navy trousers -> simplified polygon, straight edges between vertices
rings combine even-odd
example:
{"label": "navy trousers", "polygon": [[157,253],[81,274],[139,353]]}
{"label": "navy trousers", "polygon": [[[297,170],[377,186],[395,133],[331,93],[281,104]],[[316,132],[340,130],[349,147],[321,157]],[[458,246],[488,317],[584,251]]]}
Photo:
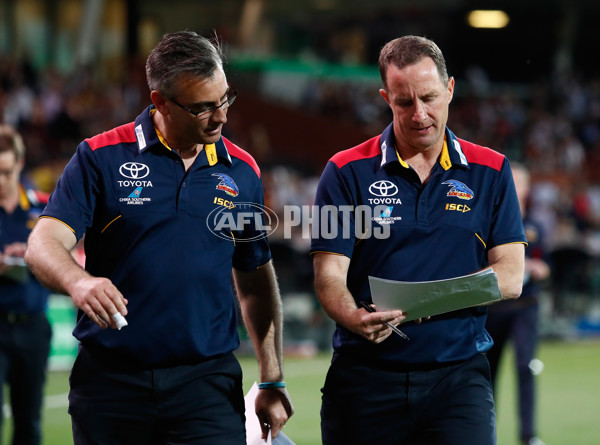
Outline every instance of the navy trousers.
{"label": "navy trousers", "polygon": [[433,369],[410,371],[372,365],[337,354],[333,360],[322,391],[321,425],[323,445],[351,444],[356,445],[380,443],[400,445],[451,445],[462,444],[495,445],[496,441],[494,402],[487,359],[482,353],[464,362]]}
{"label": "navy trousers", "polygon": [[[41,414],[43,398],[43,389],[46,376],[51,337],[52,333],[50,324],[44,313],[27,315],[22,314],[15,318],[6,314],[0,315],[0,403],[3,399],[3,388],[6,383],[10,391],[10,403],[14,427],[12,445],[39,445],[41,441]],[[2,436],[2,416],[0,412],[0,439]]]}
{"label": "navy trousers", "polygon": [[155,369],[139,369],[110,361],[82,347],[75,361],[70,378],[69,410],[72,420],[74,445],[162,445],[186,444],[245,445],[245,410],[242,386],[242,372],[239,363],[232,353],[197,364]]}

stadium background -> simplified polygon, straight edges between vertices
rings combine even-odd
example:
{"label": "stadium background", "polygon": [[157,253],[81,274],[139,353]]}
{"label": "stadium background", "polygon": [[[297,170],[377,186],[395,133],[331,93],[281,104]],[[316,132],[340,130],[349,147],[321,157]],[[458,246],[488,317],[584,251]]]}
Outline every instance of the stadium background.
{"label": "stadium background", "polygon": [[[80,140],[132,119],[150,102],[143,72],[144,59],[163,33],[187,28],[208,36],[217,35],[223,42],[228,58],[227,72],[230,83],[241,92],[230,112],[224,134],[255,156],[263,171],[267,204],[281,215],[285,205],[311,205],[320,172],[330,155],[379,133],[392,118],[378,92],[380,84],[376,60],[381,45],[402,34],[419,34],[434,38],[446,55],[449,74],[457,79],[455,99],[451,105],[449,127],[462,137],[505,153],[511,160],[524,162],[533,172],[532,214],[547,228],[552,277],[544,285],[541,331],[546,342],[595,345],[600,333],[600,69],[596,56],[600,41],[600,3],[589,0],[394,0],[285,0],[169,0],[1,0],[0,5],[0,121],[16,126],[24,135],[27,147],[27,178],[49,192]],[[328,351],[332,326],[319,307],[313,292],[308,240],[298,236],[284,240],[281,230],[270,237],[280,280],[286,316],[286,354],[308,360]],[[68,297],[52,296],[50,311],[54,329],[51,370],[69,370],[77,346],[71,334],[75,311]],[[503,9],[511,20],[503,29],[475,29],[465,20],[471,9]],[[248,343],[244,343],[239,354],[247,353]]]}

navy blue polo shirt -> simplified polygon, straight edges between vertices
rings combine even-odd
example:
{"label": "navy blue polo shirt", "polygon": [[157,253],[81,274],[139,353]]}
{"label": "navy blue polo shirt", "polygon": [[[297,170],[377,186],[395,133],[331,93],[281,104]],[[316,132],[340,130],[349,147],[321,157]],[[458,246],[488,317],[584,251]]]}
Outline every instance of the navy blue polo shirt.
{"label": "navy blue polo shirt", "polygon": [[[0,275],[0,311],[7,313],[31,314],[44,312],[47,308],[47,300],[50,292],[41,285],[29,271],[15,271],[14,275]],[[5,209],[0,206],[0,249],[4,250],[5,246],[16,242],[25,243],[31,231],[38,219],[47,201],[46,195],[28,187],[22,185],[19,190],[20,200],[13,213],[7,213]]]}
{"label": "navy blue polo shirt", "polygon": [[[100,328],[82,312],[73,333],[83,344],[106,349],[111,353],[146,366],[178,365],[229,352],[238,347],[236,304],[232,286],[232,267],[245,271],[253,270],[269,261],[271,257],[263,226],[259,224],[234,224],[238,204],[260,206],[265,201],[259,167],[250,155],[224,138],[204,148],[187,172],[179,155],[163,144],[150,116],[155,111],[151,105],[133,122],[81,142],[61,177],[42,216],[58,219],[72,229],[78,240],[85,235],[86,270],[95,276],[109,277],[128,301],[128,326],[119,331]],[[214,216],[224,212],[231,216],[224,222],[214,223]]]}
{"label": "navy blue polo shirt", "polygon": [[[347,215],[320,211],[321,217],[330,218],[329,227],[321,225],[320,235],[312,238],[311,253],[326,252],[343,255],[351,259],[346,284],[356,301],[372,301],[367,276],[404,281],[425,281],[451,278],[475,272],[487,266],[487,252],[494,247],[506,243],[526,243],[509,162],[504,156],[492,150],[458,139],[448,128],[445,135],[447,143],[426,184],[422,184],[417,174],[397,153],[391,124],[383,133],[351,149],[339,152],[330,159],[320,179],[315,202],[316,206],[349,206],[360,209],[360,221]],[[393,335],[377,346],[339,325],[334,332],[333,345],[335,350],[376,360],[407,364],[429,364],[464,360],[491,347],[493,341],[484,328],[486,308],[470,308],[433,317],[419,325],[411,321],[400,326],[411,339],[407,341]]]}

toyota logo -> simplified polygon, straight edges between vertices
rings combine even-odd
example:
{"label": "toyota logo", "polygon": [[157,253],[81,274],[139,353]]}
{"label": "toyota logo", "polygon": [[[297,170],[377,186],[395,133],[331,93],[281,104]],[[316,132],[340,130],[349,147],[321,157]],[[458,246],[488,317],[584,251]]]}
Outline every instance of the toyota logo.
{"label": "toyota logo", "polygon": [[396,195],[398,193],[398,189],[396,185],[390,181],[385,180],[382,180],[372,183],[369,188],[369,192],[373,195],[380,197],[388,197]]}
{"label": "toyota logo", "polygon": [[131,179],[140,179],[144,178],[149,175],[149,167],[144,164],[133,162],[128,162],[121,165],[119,169],[120,174],[124,177]]}

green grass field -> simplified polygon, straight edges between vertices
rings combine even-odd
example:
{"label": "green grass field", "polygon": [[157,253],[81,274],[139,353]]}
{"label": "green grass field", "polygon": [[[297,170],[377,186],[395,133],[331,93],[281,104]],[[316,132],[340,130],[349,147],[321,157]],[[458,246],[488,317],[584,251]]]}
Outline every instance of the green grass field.
{"label": "green grass field", "polygon": [[[600,341],[579,341],[575,342],[545,342],[541,345],[538,356],[545,364],[544,370],[538,378],[538,416],[539,434],[548,445],[576,444],[581,445],[597,445],[600,441]],[[312,359],[286,358],[286,378],[289,392],[295,405],[296,413],[288,423],[285,432],[298,445],[320,445],[319,421],[320,391],[330,357],[324,355]],[[69,416],[66,412],[68,381],[68,372],[50,372],[48,378],[44,415],[44,445],[72,445]],[[509,352],[502,365],[497,407],[499,445],[517,445],[516,404],[514,375],[512,357]],[[241,361],[245,372],[244,385],[248,389],[255,380],[257,375],[255,359],[243,357]],[[6,418],[2,444],[7,444],[10,427]]]}

